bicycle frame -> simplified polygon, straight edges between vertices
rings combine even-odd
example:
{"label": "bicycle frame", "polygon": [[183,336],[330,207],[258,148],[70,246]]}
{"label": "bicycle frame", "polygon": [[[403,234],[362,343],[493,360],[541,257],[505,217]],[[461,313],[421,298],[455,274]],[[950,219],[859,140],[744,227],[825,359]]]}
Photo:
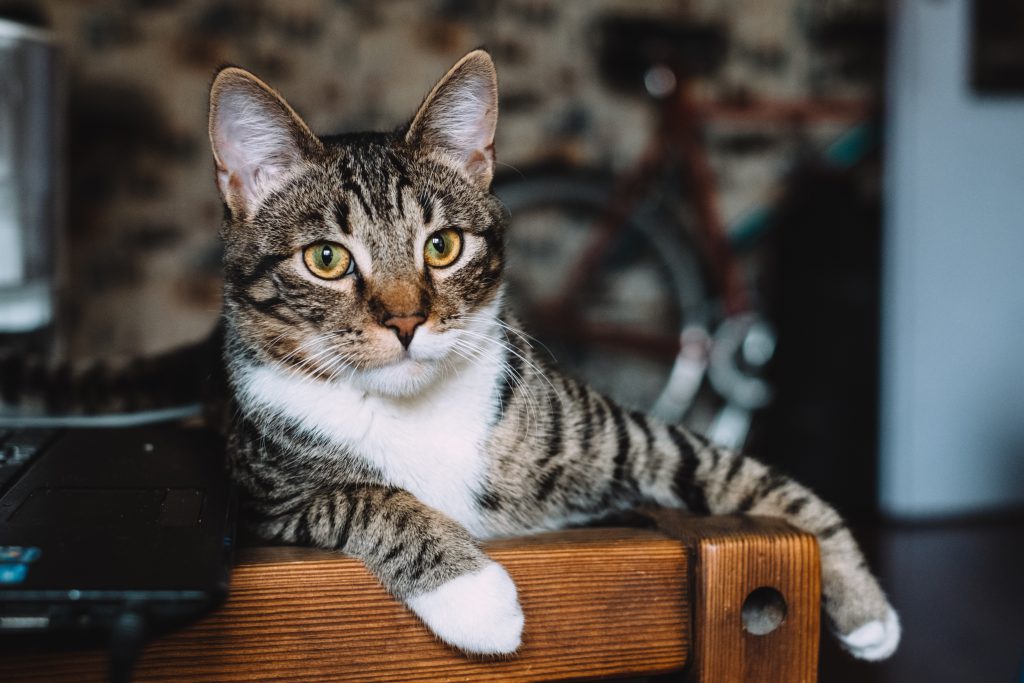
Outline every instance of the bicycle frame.
{"label": "bicycle frame", "polygon": [[[655,356],[678,355],[683,339],[657,339],[628,330],[611,329],[582,325],[573,311],[574,293],[584,291],[609,249],[624,230],[631,213],[678,159],[686,175],[678,193],[692,203],[696,222],[685,237],[695,241],[704,256],[725,318],[755,311],[754,297],[743,275],[732,240],[719,211],[715,179],[703,133],[709,122],[726,120],[791,125],[827,120],[858,121],[865,119],[870,107],[862,102],[766,101],[734,105],[698,101],[694,95],[695,81],[675,74],[676,86],[668,96],[660,100],[658,127],[638,161],[618,182],[604,214],[594,228],[591,237],[577,259],[571,266],[561,296],[544,307],[545,320],[571,337],[585,336],[593,341],[632,348]],[[863,156],[852,151],[863,145],[863,139],[852,142],[843,139],[841,149],[827,152],[826,157],[837,157],[841,166],[849,166]],[[759,207],[748,221],[752,226],[741,225],[738,232],[745,240],[766,222],[767,211]],[[765,202],[772,205],[782,192],[773,188]],[[864,130],[857,130],[857,137],[862,138]]]}

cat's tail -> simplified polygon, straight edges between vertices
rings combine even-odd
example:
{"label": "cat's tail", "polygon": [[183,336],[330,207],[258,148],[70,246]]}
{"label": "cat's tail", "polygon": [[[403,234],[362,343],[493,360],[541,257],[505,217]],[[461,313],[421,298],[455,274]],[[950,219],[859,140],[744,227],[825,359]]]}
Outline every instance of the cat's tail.
{"label": "cat's tail", "polygon": [[0,417],[26,424],[37,422],[107,420],[112,425],[174,418],[199,413],[218,391],[223,376],[221,359],[222,333],[219,327],[203,341],[150,357],[130,359],[123,362],[105,361],[72,362],[65,360],[52,360],[39,355],[0,349]]}

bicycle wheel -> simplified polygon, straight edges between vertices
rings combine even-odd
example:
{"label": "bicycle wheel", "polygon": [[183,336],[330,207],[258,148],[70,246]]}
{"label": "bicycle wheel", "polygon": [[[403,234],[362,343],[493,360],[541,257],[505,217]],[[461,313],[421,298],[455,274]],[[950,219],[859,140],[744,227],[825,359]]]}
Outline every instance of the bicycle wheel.
{"label": "bicycle wheel", "polygon": [[569,270],[607,210],[614,186],[611,177],[574,172],[508,178],[496,183],[494,191],[509,211],[507,274],[509,300],[528,328],[565,368],[623,403],[677,423],[691,403],[703,376],[703,365],[696,372],[679,351],[681,334],[703,333],[712,309],[699,255],[677,222],[651,202],[639,202],[588,282],[585,291],[572,293],[572,315],[567,317],[564,309],[553,311],[550,305],[563,297]]}

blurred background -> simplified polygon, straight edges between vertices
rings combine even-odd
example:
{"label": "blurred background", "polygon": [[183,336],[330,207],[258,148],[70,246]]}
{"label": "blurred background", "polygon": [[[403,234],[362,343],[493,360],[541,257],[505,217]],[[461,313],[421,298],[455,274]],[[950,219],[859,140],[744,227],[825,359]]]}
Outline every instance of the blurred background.
{"label": "blurred background", "polygon": [[[33,273],[58,283],[54,314],[39,319],[61,353],[73,358],[148,355],[206,336],[219,315],[220,259],[216,233],[223,210],[214,186],[206,132],[207,89],[215,68],[228,62],[248,67],[276,87],[319,133],[393,128],[406,122],[429,87],[462,53],[483,44],[498,65],[501,93],[496,190],[510,210],[510,295],[532,332],[560,361],[627,403],[685,422],[781,467],[817,490],[856,523],[905,620],[907,644],[887,666],[860,667],[826,646],[822,681],[1017,681],[1024,652],[1024,590],[1019,579],[1024,531],[1024,371],[1020,350],[1024,316],[1024,9],[999,0],[613,0],[337,1],[46,0],[0,3],[0,16],[48,30],[62,56],[32,71],[1,31],[3,117],[0,178],[9,209],[28,202],[21,165],[53,155],[53,182],[30,219],[10,209],[0,222],[0,252],[35,251]],[[51,79],[56,86],[46,113],[9,109]],[[54,241],[16,238],[28,220]],[[21,285],[0,275],[0,303]],[[33,135],[62,144],[29,149]]]}

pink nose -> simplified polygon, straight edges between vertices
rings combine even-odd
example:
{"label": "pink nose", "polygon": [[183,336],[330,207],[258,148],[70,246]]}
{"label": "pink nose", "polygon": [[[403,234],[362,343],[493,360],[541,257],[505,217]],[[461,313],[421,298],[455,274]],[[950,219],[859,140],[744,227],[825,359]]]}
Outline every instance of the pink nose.
{"label": "pink nose", "polygon": [[425,322],[426,318],[423,314],[416,313],[411,315],[395,316],[390,317],[383,321],[384,326],[393,330],[404,347],[408,348],[411,342],[416,329],[420,325]]}

